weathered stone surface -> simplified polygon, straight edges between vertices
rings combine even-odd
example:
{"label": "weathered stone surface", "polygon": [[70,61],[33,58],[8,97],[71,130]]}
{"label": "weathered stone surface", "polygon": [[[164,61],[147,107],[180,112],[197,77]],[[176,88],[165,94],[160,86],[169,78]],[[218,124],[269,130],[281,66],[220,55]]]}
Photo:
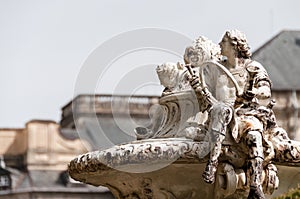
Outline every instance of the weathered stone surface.
{"label": "weathered stone surface", "polygon": [[[277,163],[285,165],[300,166],[300,142],[290,140],[285,130],[277,125],[275,114],[272,110],[275,103],[271,100],[268,105],[261,104],[261,100],[269,99],[271,95],[271,82],[263,66],[259,63],[251,60],[251,53],[245,35],[237,30],[232,30],[225,33],[219,47],[203,37],[196,40],[193,46],[187,47],[184,57],[185,65],[178,63],[166,63],[158,66],[157,71],[161,83],[165,88],[159,101],[160,106],[154,114],[153,123],[149,128],[139,127],[135,129],[138,141],[122,144],[103,151],[93,152],[80,156],[72,161],[69,166],[69,172],[74,179],[98,186],[103,185],[108,187],[118,199],[131,198],[176,198],[180,199],[191,198],[241,198],[246,197],[250,199],[258,198],[262,199],[266,198],[265,194],[272,194],[278,187],[279,183]],[[298,171],[292,169],[288,172],[298,175]],[[287,169],[283,168],[281,174]]]}
{"label": "weathered stone surface", "polygon": [[196,142],[190,139],[180,138],[169,138],[167,139],[151,139],[140,141],[136,141],[126,144],[118,145],[106,150],[92,152],[79,156],[70,162],[69,167],[70,173],[76,172],[78,173],[88,171],[92,172],[97,170],[101,164],[100,170],[109,170],[114,169],[134,173],[142,173],[151,171],[171,164],[176,161],[185,162],[203,162],[205,161],[204,157],[209,153],[209,146],[207,142]]}
{"label": "weathered stone surface", "polygon": [[[203,181],[201,174],[204,170],[206,163],[209,148],[207,142],[196,142],[190,139],[178,138],[171,138],[167,139],[152,139],[134,142],[116,146],[106,150],[100,151],[96,151],[81,155],[70,162],[69,167],[69,174],[76,180],[97,186],[106,186],[111,190],[115,197],[119,199],[128,198],[150,198],[165,199],[174,198],[179,199],[218,198],[225,198],[244,197],[249,187],[246,178],[246,173],[241,169],[236,169],[229,164],[225,163],[220,164],[218,168],[217,180],[215,184],[208,184]],[[279,189],[274,192],[272,196],[276,196],[284,192],[290,187],[296,187],[300,179],[300,172],[299,167],[277,166],[279,170],[278,173],[282,183]],[[272,178],[265,177],[265,186]],[[265,176],[269,175],[269,171],[265,171]]]}

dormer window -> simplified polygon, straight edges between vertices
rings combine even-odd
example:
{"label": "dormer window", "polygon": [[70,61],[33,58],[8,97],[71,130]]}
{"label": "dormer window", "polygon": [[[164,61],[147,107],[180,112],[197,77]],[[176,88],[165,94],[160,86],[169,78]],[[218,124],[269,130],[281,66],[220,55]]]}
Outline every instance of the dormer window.
{"label": "dormer window", "polygon": [[299,47],[300,47],[300,38],[296,38],[295,40],[295,44]]}

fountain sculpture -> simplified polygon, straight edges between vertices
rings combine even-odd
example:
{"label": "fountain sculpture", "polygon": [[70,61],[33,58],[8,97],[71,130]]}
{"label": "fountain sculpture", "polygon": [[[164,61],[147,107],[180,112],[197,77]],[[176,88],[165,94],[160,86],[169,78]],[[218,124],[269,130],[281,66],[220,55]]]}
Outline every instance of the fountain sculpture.
{"label": "fountain sculpture", "polygon": [[184,56],[184,63],[165,63],[158,66],[156,71],[161,83],[165,88],[161,96],[151,128],[139,127],[135,129],[137,140],[129,143],[121,144],[105,150],[92,152],[79,156],[69,163],[69,172],[72,178],[96,186],[102,185],[108,187],[116,198],[121,199],[129,198],[142,199],[146,198],[169,199],[228,198],[266,198],[275,192],[277,196],[288,188],[284,181],[291,177],[299,174],[300,158],[300,142],[290,140],[285,130],[278,126],[272,108],[275,104],[274,100],[270,100],[271,94],[271,81],[261,63],[251,60],[251,55],[245,35],[237,30],[232,30],[225,33],[219,46],[204,37],[200,37],[190,46],[186,48]]}

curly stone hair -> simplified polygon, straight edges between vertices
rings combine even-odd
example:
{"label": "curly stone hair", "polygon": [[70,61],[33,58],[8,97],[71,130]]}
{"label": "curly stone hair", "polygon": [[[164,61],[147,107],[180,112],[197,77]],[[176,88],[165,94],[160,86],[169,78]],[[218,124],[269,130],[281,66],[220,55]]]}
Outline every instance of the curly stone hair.
{"label": "curly stone hair", "polygon": [[224,36],[227,36],[230,40],[231,43],[235,48],[238,54],[237,53],[238,58],[242,58],[249,59],[251,56],[250,48],[247,41],[246,37],[244,33],[238,30],[227,30]]}

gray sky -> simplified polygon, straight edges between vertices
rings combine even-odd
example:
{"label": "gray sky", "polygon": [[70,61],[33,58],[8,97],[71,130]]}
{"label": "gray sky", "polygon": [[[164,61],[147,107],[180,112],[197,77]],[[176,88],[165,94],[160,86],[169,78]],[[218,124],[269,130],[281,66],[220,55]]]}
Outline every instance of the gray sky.
{"label": "gray sky", "polygon": [[[127,31],[148,27],[152,27],[173,30],[193,39],[200,35],[204,35],[215,42],[219,41],[225,30],[230,29],[239,29],[246,33],[251,47],[255,50],[280,31],[284,29],[300,30],[300,1],[294,0],[258,0],[246,1],[230,0],[226,1],[202,0],[189,1],[159,0],[144,1],[138,0],[121,0],[117,1],[109,0],[89,0],[85,1],[73,0],[26,0],[0,0],[0,88],[1,92],[0,115],[0,127],[23,127],[26,122],[32,119],[48,119],[59,121],[61,113],[59,109],[73,98],[76,79],[83,64],[93,50],[114,36]],[[109,90],[104,83],[100,86],[106,94]],[[162,60],[169,61],[169,56],[161,53]],[[160,94],[156,90],[154,94]]]}

